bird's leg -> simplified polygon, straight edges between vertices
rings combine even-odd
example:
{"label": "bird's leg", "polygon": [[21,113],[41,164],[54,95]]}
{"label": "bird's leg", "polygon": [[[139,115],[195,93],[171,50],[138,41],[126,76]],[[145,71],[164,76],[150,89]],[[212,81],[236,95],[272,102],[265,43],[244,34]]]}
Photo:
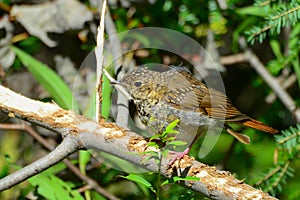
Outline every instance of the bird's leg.
{"label": "bird's leg", "polygon": [[170,151],[170,154],[174,156],[170,162],[169,161],[169,165],[171,165],[177,160],[181,160],[186,154],[187,156],[190,150],[190,146],[192,145],[188,146],[183,152]]}
{"label": "bird's leg", "polygon": [[169,161],[169,166],[170,166],[177,160],[181,161],[180,160],[186,155],[188,155],[189,152],[191,148],[191,147],[198,138],[200,134],[197,134],[191,144],[182,152],[170,151],[170,154],[173,155],[174,155],[174,156],[170,162]]}

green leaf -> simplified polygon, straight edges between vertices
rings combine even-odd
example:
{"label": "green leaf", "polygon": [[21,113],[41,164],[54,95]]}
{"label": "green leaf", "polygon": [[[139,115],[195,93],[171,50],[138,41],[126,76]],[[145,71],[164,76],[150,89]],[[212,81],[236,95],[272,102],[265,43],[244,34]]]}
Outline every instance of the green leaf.
{"label": "green leaf", "polygon": [[152,146],[158,148],[159,148],[159,145],[155,142],[149,142],[148,141],[147,146]]}
{"label": "green leaf", "polygon": [[55,174],[59,172],[60,172],[66,168],[66,165],[62,162],[60,162],[55,165],[49,168],[43,172],[41,172],[45,175],[48,175]]}
{"label": "green leaf", "polygon": [[40,48],[41,44],[40,40],[36,37],[32,36],[29,36],[29,37],[25,39],[20,41],[18,44],[22,49],[26,49],[26,51],[30,53],[37,52]]}
{"label": "green leaf", "polygon": [[295,56],[295,58],[292,62],[293,67],[298,80],[298,83],[300,89],[300,72],[299,57],[297,56]]}
{"label": "green leaf", "polygon": [[293,28],[291,31],[290,36],[289,34],[289,39],[292,39],[296,37],[300,34],[300,23],[297,23]]}
{"label": "green leaf", "polygon": [[111,94],[113,89],[112,88],[110,82],[110,81],[104,74],[103,78],[102,91],[102,103],[101,114],[106,120],[109,117],[111,108]]}
{"label": "green leaf", "polygon": [[86,108],[83,113],[85,113],[83,114],[89,118],[94,119],[95,119],[96,102],[96,93],[95,90],[89,98],[88,104]]}
{"label": "green leaf", "polygon": [[161,134],[156,134],[150,137],[150,141],[156,139],[160,139]]}
{"label": "green leaf", "polygon": [[91,156],[89,151],[84,150],[80,150],[79,153],[79,166],[81,173],[86,174],[86,171],[85,171],[87,163],[90,161]]}
{"label": "green leaf", "polygon": [[176,138],[174,137],[169,137],[163,140],[166,142],[168,141],[172,141]]}
{"label": "green leaf", "polygon": [[[103,152],[94,152],[93,155],[95,154],[98,157],[96,158],[101,158],[101,159],[105,165],[114,167],[115,168],[121,171],[131,171],[135,172],[139,171],[143,171],[144,170],[140,167],[130,162],[113,155]],[[131,154],[136,155],[136,153],[133,153]]]}
{"label": "green leaf", "polygon": [[167,144],[169,145],[182,146],[188,144],[186,142],[180,141],[172,141]]}
{"label": "green leaf", "polygon": [[95,191],[91,191],[91,199],[94,200],[107,200],[107,198],[106,198],[97,192]]}
{"label": "green leaf", "polygon": [[173,129],[177,126],[178,122],[179,124],[179,119],[177,119],[175,120],[169,124],[166,128],[166,129],[162,134],[161,136],[164,142],[166,138],[164,138],[168,136],[168,134],[175,133],[176,133],[177,135],[178,131]]}
{"label": "green leaf", "polygon": [[38,194],[50,200],[56,200],[60,199],[69,200],[83,200],[83,198],[79,193],[77,190],[72,190],[71,186],[65,182],[54,175],[52,174],[48,174],[43,172],[33,177],[28,180],[31,185],[38,188],[37,189]]}
{"label": "green leaf", "polygon": [[249,6],[247,7],[239,8],[235,9],[236,13],[240,14],[241,15],[249,15],[262,17],[266,17],[268,12],[269,12],[270,8],[268,6],[264,7]]}
{"label": "green leaf", "polygon": [[163,11],[165,12],[169,11],[172,7],[172,1],[171,0],[167,0],[167,2],[166,0],[163,6]]}
{"label": "green leaf", "polygon": [[168,125],[166,129],[166,132],[171,132],[175,130],[173,130],[179,122],[179,119],[177,119],[175,120]]}
{"label": "green leaf", "polygon": [[176,177],[172,177],[172,178],[165,181],[160,185],[163,186],[168,184],[180,181],[198,181],[201,179],[197,177],[188,176],[184,177],[174,176]]}
{"label": "green leaf", "polygon": [[201,179],[198,177],[187,176],[185,177],[176,177],[178,176],[174,177],[173,178],[175,182],[180,181],[198,181]]}
{"label": "green leaf", "polygon": [[145,186],[151,190],[152,192],[156,193],[156,192],[150,182],[147,181],[147,180],[140,176],[135,174],[131,174],[127,176],[120,176],[128,180],[141,184]]}
{"label": "green leaf", "polygon": [[146,164],[146,162],[147,162],[151,159],[153,158],[157,164],[160,162],[160,157],[158,152],[153,151],[150,151],[142,153],[145,155],[145,156],[141,162],[141,164]]}
{"label": "green leaf", "polygon": [[78,105],[73,98],[72,92],[63,80],[50,68],[46,65],[36,59],[22,50],[16,47],[12,46],[10,48],[14,51],[23,64],[35,78],[50,94],[57,104],[66,109],[72,109],[76,111],[78,111]]}
{"label": "green leaf", "polygon": [[283,56],[281,52],[280,44],[278,40],[271,39],[273,40],[270,41],[270,45],[272,49],[274,54],[275,54],[278,59],[282,58]]}

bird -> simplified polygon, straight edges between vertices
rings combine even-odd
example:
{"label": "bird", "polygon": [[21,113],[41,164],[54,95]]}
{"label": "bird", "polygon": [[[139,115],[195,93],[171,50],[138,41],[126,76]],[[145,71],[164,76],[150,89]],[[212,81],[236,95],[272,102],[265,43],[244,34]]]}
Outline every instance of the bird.
{"label": "bird", "polygon": [[246,135],[234,131],[229,125],[230,123],[238,124],[261,131],[273,134],[279,133],[276,129],[259,121],[254,119],[243,113],[236,108],[225,94],[215,89],[207,87],[206,85],[192,75],[190,71],[184,67],[170,67],[168,71],[160,72],[151,70],[144,66],[140,66],[124,75],[119,81],[111,81],[111,84],[116,84],[122,86],[128,94],[130,98],[136,106],[139,117],[144,125],[156,133],[162,132],[173,120],[180,119],[177,127],[181,136],[177,139],[187,141],[189,144],[183,152],[177,152],[175,158],[170,162],[172,163],[176,160],[182,158],[189,153],[191,146],[202,133],[210,127],[214,127],[225,128],[227,132],[233,136],[239,141],[246,144],[250,144],[250,138]]}

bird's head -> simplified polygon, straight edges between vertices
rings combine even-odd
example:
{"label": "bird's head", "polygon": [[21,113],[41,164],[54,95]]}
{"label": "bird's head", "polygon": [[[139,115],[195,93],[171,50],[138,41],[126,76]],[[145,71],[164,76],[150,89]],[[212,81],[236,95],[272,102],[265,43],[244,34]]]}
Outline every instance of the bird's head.
{"label": "bird's head", "polygon": [[161,73],[154,71],[152,71],[144,67],[139,67],[126,74],[118,81],[111,81],[112,84],[114,84],[122,86],[129,95],[134,101],[137,100],[143,100],[151,98],[157,98],[157,95],[154,95],[158,92],[159,88],[158,86],[159,84]]}

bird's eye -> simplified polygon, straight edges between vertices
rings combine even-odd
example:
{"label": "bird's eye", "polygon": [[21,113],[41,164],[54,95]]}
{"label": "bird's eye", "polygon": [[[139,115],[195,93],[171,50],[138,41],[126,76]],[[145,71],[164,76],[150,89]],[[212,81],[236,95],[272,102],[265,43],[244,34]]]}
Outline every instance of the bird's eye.
{"label": "bird's eye", "polygon": [[143,84],[139,81],[138,81],[133,84],[137,87],[139,87]]}

